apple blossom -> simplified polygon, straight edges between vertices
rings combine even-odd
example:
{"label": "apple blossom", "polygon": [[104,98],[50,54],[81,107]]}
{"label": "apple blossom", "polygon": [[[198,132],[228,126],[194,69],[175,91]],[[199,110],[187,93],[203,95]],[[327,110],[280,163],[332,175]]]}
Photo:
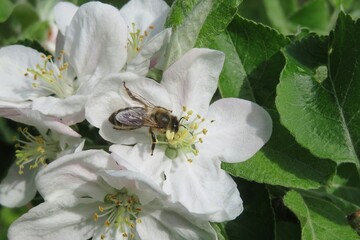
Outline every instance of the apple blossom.
{"label": "apple blossom", "polygon": [[123,166],[117,165],[110,155],[100,150],[88,150],[63,157],[52,163],[45,169],[40,172],[36,179],[36,184],[40,193],[44,197],[45,202],[35,207],[12,224],[8,233],[9,239],[87,239],[91,238],[98,239],[217,239],[216,234],[209,223],[193,219],[186,211],[179,206],[172,205],[163,200],[166,195],[159,187],[147,177],[140,173],[128,170]]}
{"label": "apple blossom", "polygon": [[89,94],[99,79],[106,74],[119,71],[126,62],[127,56],[126,46],[128,37],[122,33],[127,32],[127,27],[118,10],[110,5],[95,2],[91,2],[81,6],[73,17],[65,35],[63,48],[55,58],[46,55],[31,48],[20,45],[7,46],[0,49],[0,101],[9,103],[3,107],[10,108],[11,105],[30,102],[31,109],[38,111],[42,114],[60,119],[65,122],[73,124],[84,120],[84,106]]}
{"label": "apple blossom", "polygon": [[[170,196],[172,202],[179,202],[193,213],[212,221],[223,221],[233,219],[242,211],[242,203],[235,184],[229,175],[219,168],[221,161],[230,162],[238,162],[246,160],[256,153],[266,142],[270,137],[272,129],[272,120],[265,110],[256,104],[246,100],[232,98],[222,99],[209,105],[217,86],[218,77],[222,68],[224,56],[221,52],[207,49],[192,49],[165,71],[161,83],[129,74],[115,74],[109,77],[97,86],[99,93],[94,95],[88,102],[86,106],[86,118],[93,125],[99,128],[99,132],[102,137],[110,142],[136,146],[113,146],[110,150],[119,154],[129,156],[132,165],[137,167],[140,171],[156,180]],[[168,128],[157,131],[156,126],[152,128],[156,135],[155,149],[152,156],[151,149],[152,141],[147,127],[130,130],[116,130],[109,120],[110,115],[119,110],[128,107],[144,107],[144,99],[149,102],[148,108],[153,109],[150,103],[156,106],[160,106],[166,109],[179,120],[179,131],[173,131]],[[124,89],[124,81],[129,90],[136,96],[141,96],[139,101],[128,95]]]}
{"label": "apple blossom", "polygon": [[48,163],[53,161],[60,157],[69,153],[81,151],[85,142],[80,138],[63,135],[44,129],[39,129],[40,135],[34,135],[29,132],[28,128],[20,128],[19,131],[22,136],[17,140],[15,156],[17,158],[10,168],[6,177],[2,181],[0,185],[0,204],[9,207],[19,207],[27,203],[32,200],[36,193],[36,190],[34,182],[36,176],[40,169],[44,168]]}
{"label": "apple blossom", "polygon": [[[161,68],[161,57],[168,42],[170,37],[170,29],[164,29],[164,24],[170,8],[164,0],[154,0],[150,1],[144,0],[131,0],[122,7],[119,11],[121,15],[126,23],[127,27],[126,31],[122,31],[122,35],[127,36],[127,42],[126,46],[127,52],[126,64],[119,66],[119,71],[130,71],[140,75],[145,75],[148,73],[149,69],[154,67]],[[73,4],[66,2],[60,2],[54,7],[55,20],[59,28],[62,35],[65,35],[75,12],[78,7]]]}

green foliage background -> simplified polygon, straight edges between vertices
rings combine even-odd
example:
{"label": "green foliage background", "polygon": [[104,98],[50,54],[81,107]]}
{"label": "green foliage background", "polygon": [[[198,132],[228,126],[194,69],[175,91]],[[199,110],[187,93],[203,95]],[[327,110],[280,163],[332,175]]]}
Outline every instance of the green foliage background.
{"label": "green foliage background", "polygon": [[[213,225],[219,234],[219,239],[258,239],[351,240],[360,238],[356,231],[360,232],[360,220],[354,218],[352,214],[360,209],[360,105],[360,20],[360,0],[176,0],[166,0],[173,7],[166,24],[174,29],[167,55],[167,67],[192,47],[206,47],[223,51],[226,55],[225,65],[219,80],[219,90],[216,97],[237,97],[251,100],[266,108],[272,117],[274,126],[272,138],[254,157],[243,163],[221,165],[224,169],[234,176],[244,202],[244,212],[234,221]],[[24,1],[0,0],[0,47],[26,40],[43,42],[47,36],[49,25],[49,10],[57,1],[34,0]],[[0,119],[0,149],[2,156],[0,164],[0,179],[4,177],[9,166],[14,159],[14,141],[18,124],[4,119]],[[29,209],[36,201],[20,209],[8,209],[0,206],[0,239],[6,239],[7,227],[18,217]],[[110,0],[104,2],[120,7],[128,1]],[[72,1],[79,5],[88,1]]]}

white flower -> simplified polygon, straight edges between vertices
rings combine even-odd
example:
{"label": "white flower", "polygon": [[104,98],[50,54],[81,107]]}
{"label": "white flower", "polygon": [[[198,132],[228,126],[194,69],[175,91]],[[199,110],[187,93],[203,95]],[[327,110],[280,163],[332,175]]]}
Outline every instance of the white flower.
{"label": "white flower", "polygon": [[[13,223],[8,232],[9,239],[87,239],[91,238],[96,239],[159,239],[164,240],[169,239],[217,239],[215,231],[211,227],[209,223],[192,219],[185,211],[178,206],[172,206],[161,200],[165,195],[158,186],[145,176],[139,173],[127,170],[122,166],[118,166],[108,154],[102,151],[90,150],[66,156],[51,164],[38,175],[36,181],[39,191],[46,201],[32,209]],[[181,215],[177,210],[183,211]]]}
{"label": "white flower", "polygon": [[[122,66],[119,66],[119,71],[130,71],[140,75],[146,75],[151,67],[161,68],[161,57],[164,52],[164,48],[168,42],[170,37],[170,29],[164,29],[164,24],[169,11],[169,7],[164,0],[154,0],[150,1],[146,0],[131,0],[119,10],[121,15],[125,21],[127,26],[126,31],[122,32],[122,35],[127,36],[127,42],[126,46],[127,50],[127,55],[126,64]],[[55,20],[62,34],[65,35],[72,18],[77,8],[75,5],[65,2],[61,2],[54,7]]]}
{"label": "white flower", "polygon": [[[270,137],[272,129],[272,122],[267,112],[256,104],[245,100],[232,98],[222,99],[209,105],[217,86],[218,77],[222,68],[224,56],[221,52],[206,49],[192,49],[165,71],[161,83],[129,74],[111,75],[95,88],[101,93],[93,96],[86,105],[86,117],[90,123],[100,129],[100,135],[105,139],[114,143],[123,144],[137,144],[133,147],[129,146],[113,146],[110,151],[129,156],[131,164],[163,186],[163,190],[170,194],[173,202],[179,202],[193,213],[213,221],[223,221],[235,218],[242,210],[242,204],[235,184],[229,175],[220,169],[220,161],[232,162],[238,162],[246,160],[256,153]],[[150,105],[147,110],[142,102],[152,102],[145,104],[159,106],[168,109],[173,116],[178,119],[178,132],[174,126],[157,131],[156,127],[151,128],[157,138],[153,155],[151,148],[152,142],[149,127],[145,127],[131,130],[116,130],[114,125],[109,121],[109,117],[118,110],[136,106],[153,113]],[[124,82],[126,86],[138,99],[129,96],[126,92]],[[151,126],[151,122],[141,117],[144,125]],[[133,121],[134,115],[125,117],[129,121]],[[146,118],[154,119],[155,115]]]}
{"label": "white flower", "polygon": [[34,182],[36,174],[50,162],[64,155],[82,150],[84,143],[83,139],[57,134],[59,133],[39,129],[40,133],[39,135],[34,135],[29,132],[27,128],[19,129],[22,136],[18,140],[17,149],[15,153],[16,160],[12,165],[9,170],[6,177],[2,181],[0,185],[0,204],[9,207],[20,207],[32,200],[36,193],[36,190]]}
{"label": "white flower", "polygon": [[53,58],[28,47],[17,45],[0,48],[0,101],[8,104],[7,108],[15,104],[22,104],[30,102],[31,109],[38,111],[42,114],[56,118],[68,123],[73,124],[84,120],[84,105],[95,84],[102,76],[113,72],[117,72],[125,65],[127,57],[126,45],[128,37],[122,33],[127,32],[127,27],[118,10],[110,5],[95,2],[91,2],[81,6],[74,16],[66,32],[62,51],[56,51],[60,54]]}

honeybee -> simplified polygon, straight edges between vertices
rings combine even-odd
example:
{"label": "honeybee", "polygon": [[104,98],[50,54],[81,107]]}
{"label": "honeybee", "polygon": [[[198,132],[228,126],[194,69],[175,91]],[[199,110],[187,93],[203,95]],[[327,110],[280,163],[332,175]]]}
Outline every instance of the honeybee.
{"label": "honeybee", "polygon": [[163,133],[169,130],[176,133],[179,129],[179,121],[177,117],[171,114],[172,111],[162,107],[156,106],[142,97],[136,93],[132,92],[128,87],[127,89],[125,82],[123,84],[126,91],[129,97],[133,100],[143,105],[143,107],[128,107],[118,110],[111,114],[108,120],[112,124],[114,129],[119,130],[132,130],[137,129],[143,127],[149,127],[149,131],[152,139],[151,156],[153,153],[157,139],[155,133],[154,135],[154,130]]}

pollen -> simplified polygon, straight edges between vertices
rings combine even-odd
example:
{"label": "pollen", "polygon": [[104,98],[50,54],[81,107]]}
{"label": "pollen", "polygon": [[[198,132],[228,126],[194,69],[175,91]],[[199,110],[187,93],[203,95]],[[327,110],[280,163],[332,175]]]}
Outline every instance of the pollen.
{"label": "pollen", "polygon": [[141,220],[138,216],[141,210],[141,206],[138,196],[130,194],[126,188],[124,188],[114,194],[109,194],[105,196],[103,205],[98,207],[100,212],[96,212],[92,215],[97,217],[95,218],[93,217],[94,221],[98,221],[104,224],[105,228],[103,236],[105,236],[108,231],[112,232],[119,231],[123,237],[129,237],[136,236],[134,232],[137,224],[141,224]]}
{"label": "pollen", "polygon": [[24,74],[25,77],[29,77],[31,81],[36,81],[36,83],[33,82],[32,85],[35,88],[46,90],[50,95],[54,95],[60,98],[65,98],[69,96],[73,95],[75,88],[73,79],[67,78],[67,72],[69,65],[63,61],[63,51],[60,51],[60,56],[58,56],[56,62],[53,61],[53,57],[50,55],[47,56],[43,54],[41,56],[42,64],[36,64],[35,68],[27,68],[27,70]]}
{"label": "pollen", "polygon": [[161,139],[161,141],[157,141],[156,144],[166,145],[167,147],[165,151],[165,154],[168,158],[173,159],[179,156],[183,157],[186,162],[192,163],[196,158],[199,154],[199,150],[197,149],[197,145],[204,142],[204,137],[208,132],[207,128],[202,127],[203,124],[211,124],[211,121],[208,121],[200,115],[196,114],[185,106],[182,107],[183,112],[180,119],[179,124],[179,130],[176,132],[168,130],[163,134],[158,134],[156,139]]}
{"label": "pollen", "polygon": [[57,154],[60,149],[59,142],[46,135],[44,136],[40,135],[36,136],[32,135],[27,128],[19,128],[18,130],[21,134],[23,138],[15,140],[19,143],[15,144],[16,149],[15,153],[16,159],[16,163],[19,168],[19,174],[23,174],[26,165],[29,170],[35,169],[41,165],[45,166],[47,165],[47,161],[51,161],[55,159]]}
{"label": "pollen", "polygon": [[135,23],[131,23],[131,25],[129,28],[129,32],[130,38],[129,36],[127,44],[128,54],[128,62],[132,61],[142,49],[144,42],[146,42],[150,32],[155,28],[151,26],[143,31],[137,27]]}

